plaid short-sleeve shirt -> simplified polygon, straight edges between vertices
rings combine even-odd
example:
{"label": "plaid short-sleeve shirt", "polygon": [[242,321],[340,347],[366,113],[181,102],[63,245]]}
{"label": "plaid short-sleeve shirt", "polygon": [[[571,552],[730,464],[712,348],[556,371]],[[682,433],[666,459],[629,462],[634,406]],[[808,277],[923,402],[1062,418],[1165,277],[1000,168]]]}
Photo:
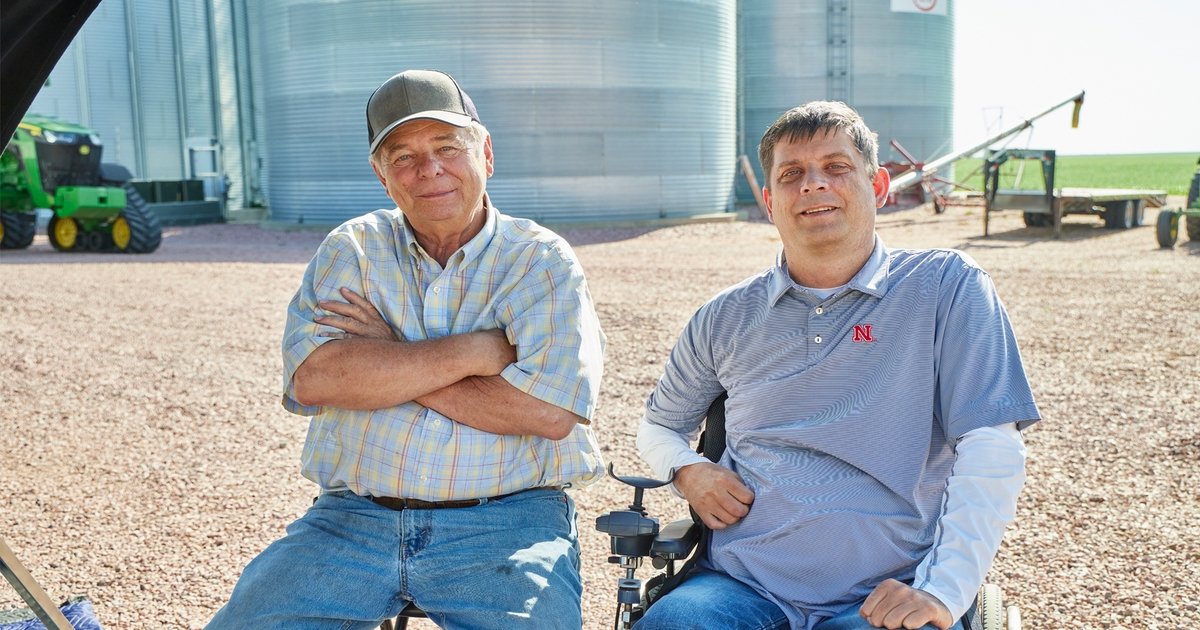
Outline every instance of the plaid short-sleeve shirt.
{"label": "plaid short-sleeve shirt", "polygon": [[306,270],[303,282],[290,304],[283,344],[284,373],[283,406],[291,412],[312,417],[302,457],[303,474],[326,490],[349,490],[359,495],[413,498],[434,501],[487,497],[540,486],[588,484],[602,476],[603,463],[595,436],[589,425],[578,423],[569,436],[557,441],[534,436],[497,435],[464,425],[414,402],[372,412],[301,406],[294,398],[292,375],[308,356],[329,338],[318,335],[338,329],[314,323],[314,316],[327,313],[317,307],[317,300],[344,301],[338,290],[345,286],[367,298],[404,341],[415,341],[496,328],[504,329],[519,358],[500,374],[515,388],[590,420],[594,413],[601,376],[605,342],[580,265],[566,241],[531,221],[509,217],[489,206],[484,229],[449,259],[445,269],[423,251],[399,209],[380,210],[344,223],[327,237]]}

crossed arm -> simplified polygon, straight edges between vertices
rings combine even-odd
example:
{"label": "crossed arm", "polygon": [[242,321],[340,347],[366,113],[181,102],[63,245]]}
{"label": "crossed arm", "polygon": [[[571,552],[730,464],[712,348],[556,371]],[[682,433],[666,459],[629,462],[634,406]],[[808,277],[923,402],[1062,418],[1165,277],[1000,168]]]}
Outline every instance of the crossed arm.
{"label": "crossed arm", "polygon": [[345,331],[328,335],[337,338],[320,346],[298,367],[293,377],[295,400],[301,404],[359,410],[381,409],[413,401],[467,426],[497,434],[532,435],[558,440],[566,437],[582,418],[566,410],[536,398],[512,386],[499,374],[518,357],[503,331],[494,329],[420,341],[399,341],[391,327],[367,300],[345,287],[340,291],[347,302],[319,301],[318,306],[336,315],[316,316],[315,322]]}

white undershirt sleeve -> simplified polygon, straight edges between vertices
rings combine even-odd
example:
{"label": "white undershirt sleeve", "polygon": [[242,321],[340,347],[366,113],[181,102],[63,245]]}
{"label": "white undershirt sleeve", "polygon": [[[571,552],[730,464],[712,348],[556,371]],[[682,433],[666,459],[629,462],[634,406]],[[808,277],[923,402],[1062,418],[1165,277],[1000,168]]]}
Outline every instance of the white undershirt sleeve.
{"label": "white undershirt sleeve", "polygon": [[[649,464],[656,478],[666,480],[672,471],[691,464],[709,461],[702,455],[694,451],[688,443],[699,435],[699,427],[689,435],[681,434],[671,429],[649,422],[644,416],[637,433],[636,444],[640,457]],[[672,483],[672,489],[678,496],[682,496]]]}
{"label": "white undershirt sleeve", "polygon": [[937,537],[931,550],[917,568],[914,586],[935,596],[949,609],[954,619],[959,619],[971,605],[996,555],[1007,524],[1014,518],[1017,499],[1025,480],[1024,464],[1027,452],[1015,423],[971,430],[960,438],[955,448],[956,456],[951,475],[947,481],[943,511],[938,523]]}

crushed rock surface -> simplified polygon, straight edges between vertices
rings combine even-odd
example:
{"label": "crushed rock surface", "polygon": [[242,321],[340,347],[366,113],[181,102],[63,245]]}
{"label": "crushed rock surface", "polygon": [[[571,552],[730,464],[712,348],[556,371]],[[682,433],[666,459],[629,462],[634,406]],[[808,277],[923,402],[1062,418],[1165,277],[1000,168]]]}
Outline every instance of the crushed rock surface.
{"label": "crushed rock surface", "polygon": [[[219,225],[168,229],[158,252],[141,256],[55,253],[41,235],[29,250],[0,254],[0,534],[55,601],[86,593],[105,628],[201,628],[227,598],[243,567],[309,506],[317,489],[299,475],[299,456],[308,423],[280,407],[281,341],[285,310],[321,234],[266,232],[254,226]],[[1195,629],[1200,626],[1200,303],[1200,241],[1159,250],[1154,238],[1154,210],[1140,229],[1110,232],[1094,218],[1068,217],[1061,240],[1044,228],[1024,228],[1018,213],[993,217],[991,238],[983,238],[978,209],[952,207],[941,216],[924,207],[879,216],[878,232],[891,247],[949,247],[966,251],[991,274],[1010,315],[1044,421],[1027,431],[1028,481],[990,577],[1021,610],[1025,628]],[[650,475],[635,453],[634,438],[643,405],[689,315],[716,292],[772,264],[781,244],[772,224],[744,222],[649,229],[564,230],[584,265],[608,343],[604,381],[594,427],[618,474]],[[586,628],[611,628],[619,568],[607,563],[608,539],[593,529],[596,515],[626,506],[633,492],[609,478],[572,493],[579,509]],[[648,508],[665,523],[687,514],[683,502],[661,489],[647,493]],[[0,610],[23,606],[13,590],[0,586]]]}

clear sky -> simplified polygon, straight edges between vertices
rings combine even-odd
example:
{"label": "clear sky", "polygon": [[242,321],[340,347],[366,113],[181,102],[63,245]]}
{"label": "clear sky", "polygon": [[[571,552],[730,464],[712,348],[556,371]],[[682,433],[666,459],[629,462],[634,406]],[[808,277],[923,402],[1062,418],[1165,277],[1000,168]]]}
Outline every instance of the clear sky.
{"label": "clear sky", "polygon": [[[1200,0],[957,0],[954,145],[962,150],[987,138],[984,108],[1002,108],[1006,128],[1086,89],[1079,129],[1070,128],[1070,105],[1036,122],[1031,148],[1054,149],[1063,154],[1196,152],[1200,156]],[[1024,134],[1009,146],[1026,147]],[[987,114],[996,118],[1000,109],[989,109]]]}

